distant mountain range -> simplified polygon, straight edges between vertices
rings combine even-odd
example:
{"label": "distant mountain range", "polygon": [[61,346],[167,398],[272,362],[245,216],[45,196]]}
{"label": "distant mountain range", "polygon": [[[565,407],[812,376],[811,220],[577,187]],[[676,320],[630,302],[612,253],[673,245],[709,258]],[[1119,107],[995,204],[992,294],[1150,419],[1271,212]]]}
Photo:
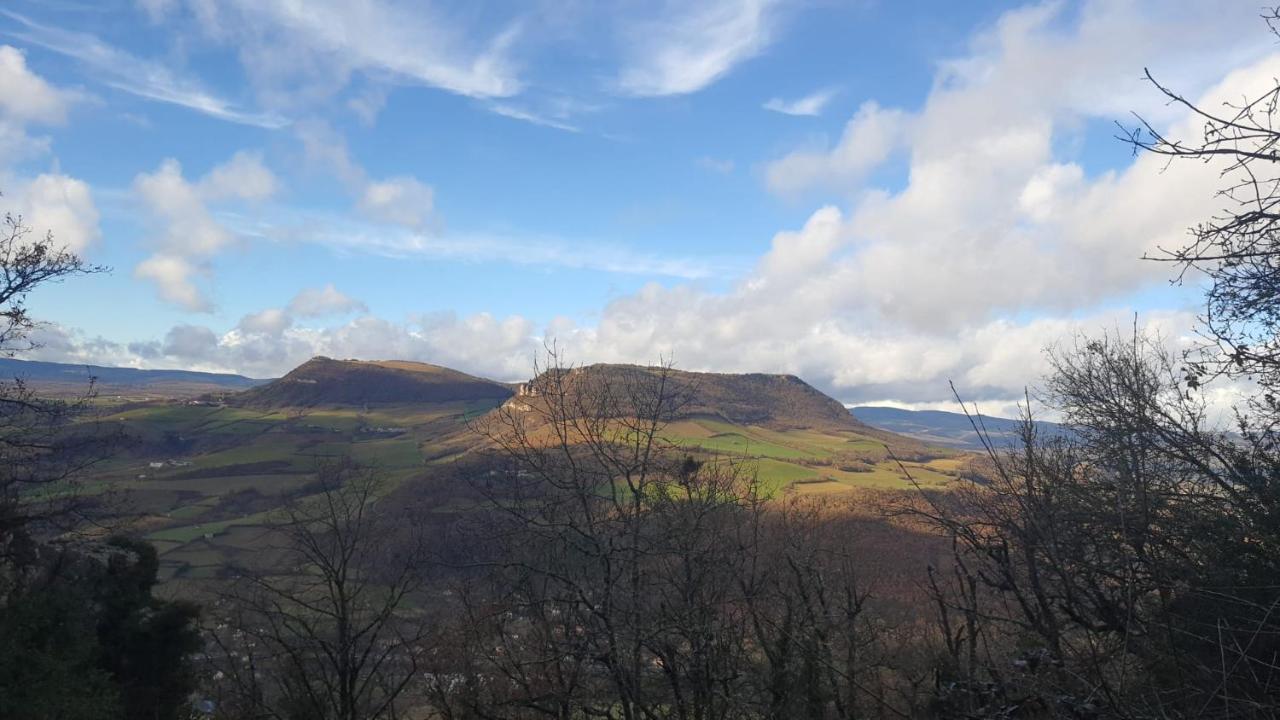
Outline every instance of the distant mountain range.
{"label": "distant mountain range", "polygon": [[[889,407],[869,406],[860,406],[849,409],[854,417],[870,426],[931,443],[972,450],[982,450],[983,446],[970,418],[962,413],[929,410],[915,411]],[[981,415],[973,419],[981,419],[981,423],[995,447],[1006,447],[1016,442],[1021,424],[1019,420]],[[1068,429],[1056,423],[1037,421],[1037,428],[1042,438],[1068,434]]]}
{"label": "distant mountain range", "polygon": [[95,379],[98,391],[105,394],[126,393],[154,394],[172,397],[187,397],[211,392],[244,390],[269,382],[239,375],[178,370],[150,370],[0,358],[0,379],[20,379],[35,389],[53,394],[77,394],[83,392],[91,378]]}
{"label": "distant mountain range", "polygon": [[[51,394],[79,394],[93,377],[101,394],[146,395],[181,398],[213,393],[237,392],[231,403],[244,406],[270,407],[429,402],[484,399],[499,402],[515,394],[515,387],[430,364],[402,361],[353,361],[316,357],[279,379],[256,379],[240,375],[167,369],[150,370],[0,358],[0,378],[19,378],[32,387]],[[695,373],[674,371],[672,381],[695,390],[685,414],[718,416],[731,423],[789,426],[823,425],[851,415],[855,424],[912,438],[925,443],[969,450],[983,449],[968,417],[961,413],[929,410],[918,411],[876,406],[857,406],[844,413],[839,404],[792,375]],[[988,435],[998,447],[1016,442],[1019,420],[981,415]],[[639,369],[634,366],[598,365],[581,369],[587,374],[614,373]],[[1041,433],[1051,436],[1068,432],[1057,423],[1037,422]]]}

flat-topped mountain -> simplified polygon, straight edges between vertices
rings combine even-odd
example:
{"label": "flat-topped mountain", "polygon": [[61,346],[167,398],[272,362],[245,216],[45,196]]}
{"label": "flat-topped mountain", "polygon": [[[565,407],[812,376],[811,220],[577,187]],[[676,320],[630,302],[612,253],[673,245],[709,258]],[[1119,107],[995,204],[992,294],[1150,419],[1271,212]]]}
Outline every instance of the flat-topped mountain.
{"label": "flat-topped mountain", "polygon": [[[669,370],[670,395],[682,399],[676,417],[709,417],[740,425],[758,425],[782,428],[793,427],[832,427],[860,430],[871,430],[851,416],[844,406],[794,375],[757,373],[739,374]],[[609,383],[619,389],[659,374],[659,368],[617,364],[597,364],[568,370],[567,387],[580,383]],[[511,401],[518,402],[534,397],[550,378],[545,374],[520,387],[521,397]]]}
{"label": "flat-topped mountain", "polygon": [[405,361],[377,361],[337,360],[325,357],[315,357],[275,381],[233,396],[229,401],[233,405],[262,408],[339,406],[344,405],[434,403],[462,401],[492,400],[497,404],[514,394],[507,385],[431,364]]}

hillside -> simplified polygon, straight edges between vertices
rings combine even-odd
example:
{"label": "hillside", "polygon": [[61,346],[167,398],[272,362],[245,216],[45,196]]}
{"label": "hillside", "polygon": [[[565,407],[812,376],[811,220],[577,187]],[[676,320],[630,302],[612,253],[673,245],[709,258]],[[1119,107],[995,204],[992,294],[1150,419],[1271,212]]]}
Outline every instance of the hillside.
{"label": "hillside", "polygon": [[[971,450],[982,450],[983,446],[970,418],[962,413],[929,410],[917,411],[890,407],[860,406],[849,410],[853,417],[870,426],[930,443]],[[998,448],[1009,446],[1017,441],[1021,421],[1012,419],[980,415],[974,419],[979,419],[993,445]],[[1042,437],[1053,437],[1067,433],[1062,426],[1052,422],[1036,421],[1037,429]]]}
{"label": "hillside", "polygon": [[[97,467],[82,492],[122,502],[137,516],[135,530],[159,547],[165,578],[215,578],[230,560],[257,553],[266,523],[283,503],[315,493],[312,478],[317,462],[345,455],[380,468],[392,489],[408,498],[430,490],[434,507],[457,507],[466,490],[456,477],[481,465],[489,447],[472,423],[506,402],[508,408],[539,403],[538,387],[545,377],[523,385],[519,396],[506,385],[438,366],[400,361],[342,361],[315,357],[278,380],[227,396],[225,402],[157,401],[120,404],[98,420],[114,423],[134,439],[113,458]],[[792,375],[673,372],[674,391],[690,399],[664,431],[664,439],[696,456],[723,458],[754,472],[768,494],[831,494],[925,486],[945,488],[969,461],[962,454],[863,425],[839,403]],[[599,365],[572,371],[573,382],[635,382],[654,370],[637,366]]]}
{"label": "hillside", "polygon": [[[671,370],[668,379],[671,395],[682,399],[677,418],[702,417],[739,425],[758,425],[776,429],[828,427],[864,431],[873,431],[849,414],[842,404],[793,375],[753,373],[741,374],[698,372]],[[632,365],[598,364],[568,370],[573,384],[582,383],[587,386],[602,382],[623,388],[646,375],[656,376],[658,369]],[[543,376],[521,386],[521,399],[525,400],[548,380]]]}
{"label": "hillside", "polygon": [[490,400],[499,403],[514,393],[506,385],[435,365],[404,361],[372,361],[338,360],[316,356],[281,378],[232,397],[227,403],[240,407],[264,409],[291,407],[318,407],[437,403]]}
{"label": "hillside", "polygon": [[95,381],[98,392],[103,395],[140,393],[168,397],[187,397],[218,391],[239,391],[269,382],[240,375],[168,369],[155,370],[22,360],[0,357],[0,377],[20,379],[30,387],[43,394],[52,395],[80,394],[84,392],[91,378]]}

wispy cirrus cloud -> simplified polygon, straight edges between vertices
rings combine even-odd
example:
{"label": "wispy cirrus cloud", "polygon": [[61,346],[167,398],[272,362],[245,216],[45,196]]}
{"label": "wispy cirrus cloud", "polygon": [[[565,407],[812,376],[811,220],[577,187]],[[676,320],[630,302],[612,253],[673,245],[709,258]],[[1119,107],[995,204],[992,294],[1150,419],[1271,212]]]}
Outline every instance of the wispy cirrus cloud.
{"label": "wispy cirrus cloud", "polygon": [[787,100],[777,97],[771,99],[763,104],[763,108],[769,110],[783,114],[795,116],[819,116],[838,91],[834,88],[825,88],[795,100]]}
{"label": "wispy cirrus cloud", "polygon": [[229,122],[269,129],[277,129],[289,125],[289,120],[274,113],[248,110],[206,88],[197,80],[174,71],[169,65],[139,57],[109,44],[91,34],[59,28],[39,23],[23,15],[7,10],[0,10],[0,15],[16,23],[18,27],[0,31],[10,37],[74,59],[82,63],[104,84],[115,89],[150,100],[179,106]]}
{"label": "wispy cirrus cloud", "polygon": [[526,122],[536,125],[547,127],[573,133],[579,133],[582,129],[564,120],[537,113],[511,104],[503,103],[494,103],[487,105],[488,109],[496,114],[509,118]]}
{"label": "wispy cirrus cloud", "polygon": [[270,241],[318,244],[341,252],[364,254],[400,259],[418,258],[456,261],[466,263],[508,263],[516,265],[596,271],[628,275],[655,276],[687,280],[695,280],[736,275],[744,269],[740,262],[729,258],[664,256],[640,252],[626,246],[604,242],[573,240],[537,235],[517,235],[483,232],[431,233],[333,216],[322,216],[285,207],[274,207],[267,215],[278,220],[269,223],[229,214],[218,218],[239,235]]}
{"label": "wispy cirrus cloud", "polygon": [[511,53],[523,29],[518,18],[493,31],[476,26],[467,13],[448,13],[428,3],[376,0],[354,3],[343,0],[314,0],[304,3],[281,0],[229,0],[206,12],[205,30],[214,38],[239,45],[245,70],[263,92],[288,96],[292,85],[312,83],[328,84],[357,70],[394,84],[430,86],[467,97],[484,99],[514,96],[524,87]]}
{"label": "wispy cirrus cloud", "polygon": [[698,91],[715,82],[741,63],[763,52],[775,38],[777,0],[716,0],[711,2],[671,6],[679,9],[656,19],[648,19],[630,24],[623,32],[630,50],[617,79],[618,89],[626,95],[642,97],[681,95]]}

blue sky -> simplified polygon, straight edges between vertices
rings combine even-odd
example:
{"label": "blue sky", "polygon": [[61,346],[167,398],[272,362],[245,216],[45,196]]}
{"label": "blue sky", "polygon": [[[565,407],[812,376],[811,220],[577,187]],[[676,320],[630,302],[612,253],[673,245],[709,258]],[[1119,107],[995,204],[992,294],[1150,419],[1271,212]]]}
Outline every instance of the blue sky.
{"label": "blue sky", "polygon": [[437,3],[251,0],[15,1],[0,11],[0,179],[6,206],[113,271],[41,291],[32,308],[50,322],[39,358],[278,375],[311,355],[420,359],[509,380],[526,375],[539,346],[554,338],[576,361],[649,361],[668,354],[686,369],[795,372],[847,402],[946,403],[949,379],[990,403],[1008,403],[1044,369],[1042,349],[1070,334],[1115,325],[1135,313],[1175,344],[1188,341],[1196,294],[1167,288],[1165,269],[1137,258],[1214,209],[1212,168],[1162,173],[1114,140],[1115,124],[1136,111],[1169,129],[1195,129],[1140,80],[1143,66],[1196,98],[1233,97],[1280,72],[1255,4],[1107,2],[1015,4],[805,1]]}

